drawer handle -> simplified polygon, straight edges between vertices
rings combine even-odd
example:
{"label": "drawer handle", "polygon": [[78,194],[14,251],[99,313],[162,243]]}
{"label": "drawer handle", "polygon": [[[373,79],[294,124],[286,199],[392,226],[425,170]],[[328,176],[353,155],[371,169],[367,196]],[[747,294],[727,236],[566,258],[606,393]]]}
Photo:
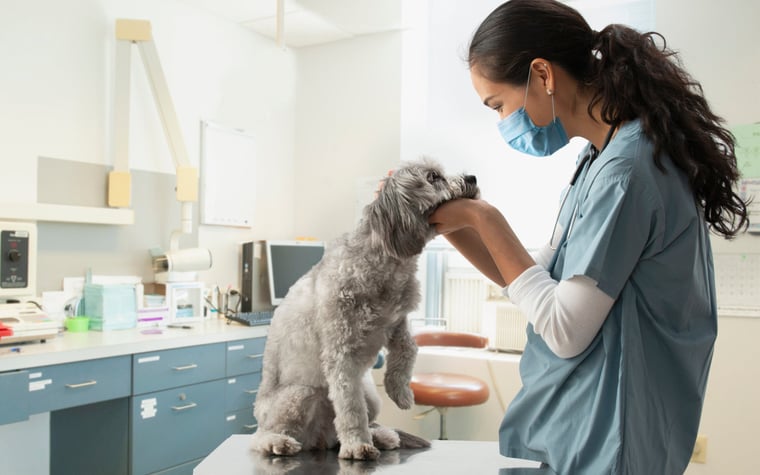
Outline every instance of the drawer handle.
{"label": "drawer handle", "polygon": [[258,393],[258,389],[254,389],[256,390],[244,390],[245,393],[253,395]]}
{"label": "drawer handle", "polygon": [[245,424],[243,427],[246,429],[255,429],[259,426],[256,424]]}
{"label": "drawer handle", "polygon": [[199,366],[196,364],[188,364],[190,365],[181,366],[177,366],[173,367],[173,370],[178,371],[183,371],[197,368]]}
{"label": "drawer handle", "polygon": [[91,381],[84,382],[82,383],[68,384],[64,385],[68,388],[74,389],[91,386],[98,384],[96,380],[89,380]]}
{"label": "drawer handle", "polygon": [[247,358],[254,359],[261,358],[265,355],[261,354],[253,354],[251,355],[247,355]]}
{"label": "drawer handle", "polygon": [[182,411],[191,409],[197,406],[197,404],[192,402],[191,403],[181,406],[172,406],[173,411]]}

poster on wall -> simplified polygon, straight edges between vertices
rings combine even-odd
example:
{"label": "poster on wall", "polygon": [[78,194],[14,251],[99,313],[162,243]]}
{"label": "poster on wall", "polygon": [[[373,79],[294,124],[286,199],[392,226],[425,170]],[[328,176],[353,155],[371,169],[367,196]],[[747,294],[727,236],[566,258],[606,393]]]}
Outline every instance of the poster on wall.
{"label": "poster on wall", "polygon": [[750,222],[748,231],[754,233],[760,233],[760,122],[732,127],[732,132],[736,140],[735,152],[741,177],[739,188],[742,199],[753,199],[749,206]]}
{"label": "poster on wall", "polygon": [[242,130],[223,126],[214,122],[201,121],[200,180],[200,224],[241,227],[251,227],[253,219],[252,215],[255,203],[255,168],[256,150],[254,137]]}

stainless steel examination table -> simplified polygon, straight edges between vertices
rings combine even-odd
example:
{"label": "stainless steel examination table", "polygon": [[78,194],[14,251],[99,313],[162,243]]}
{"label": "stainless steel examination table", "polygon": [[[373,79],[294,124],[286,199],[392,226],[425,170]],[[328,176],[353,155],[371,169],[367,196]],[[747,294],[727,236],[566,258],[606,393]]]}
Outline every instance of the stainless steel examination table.
{"label": "stainless steel examination table", "polygon": [[540,469],[538,462],[503,457],[499,453],[497,442],[435,440],[429,449],[408,449],[383,451],[378,461],[354,461],[337,459],[337,451],[311,451],[292,456],[265,456],[250,450],[250,435],[232,435],[200,463],[194,470],[193,475],[286,475],[355,475],[378,474],[417,475],[435,474],[440,475],[543,475],[553,473],[545,469]]}

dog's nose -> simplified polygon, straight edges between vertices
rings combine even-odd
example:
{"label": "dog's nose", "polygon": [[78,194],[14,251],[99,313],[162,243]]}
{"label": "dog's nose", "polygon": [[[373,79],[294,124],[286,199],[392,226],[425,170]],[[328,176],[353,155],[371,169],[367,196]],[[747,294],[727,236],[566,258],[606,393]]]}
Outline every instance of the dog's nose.
{"label": "dog's nose", "polygon": [[477,183],[477,181],[476,176],[472,175],[465,175],[464,178],[465,183],[469,184],[470,185],[476,185]]}

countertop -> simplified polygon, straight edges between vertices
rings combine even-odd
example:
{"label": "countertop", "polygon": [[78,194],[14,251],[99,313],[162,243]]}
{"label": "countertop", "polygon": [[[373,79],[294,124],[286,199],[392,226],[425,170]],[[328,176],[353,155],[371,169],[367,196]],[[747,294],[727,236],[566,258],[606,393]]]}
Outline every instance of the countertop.
{"label": "countertop", "polygon": [[523,474],[542,475],[552,473],[546,469],[539,469],[540,463],[532,461],[503,457],[499,453],[497,442],[434,440],[430,449],[406,449],[382,451],[379,459],[375,461],[355,461],[338,459],[336,451],[310,451],[291,456],[266,456],[250,450],[250,435],[232,435],[199,464],[194,470],[193,475],[286,475],[363,475],[375,473],[402,475],[434,474],[439,475],[485,474],[492,475],[512,475]]}
{"label": "countertop", "polygon": [[223,319],[208,319],[201,322],[190,323],[191,328],[151,328],[142,328],[74,333],[65,331],[43,343],[37,342],[0,346],[0,372],[50,365],[169,349],[266,336],[269,326],[258,326],[250,327],[235,323],[227,324]]}

